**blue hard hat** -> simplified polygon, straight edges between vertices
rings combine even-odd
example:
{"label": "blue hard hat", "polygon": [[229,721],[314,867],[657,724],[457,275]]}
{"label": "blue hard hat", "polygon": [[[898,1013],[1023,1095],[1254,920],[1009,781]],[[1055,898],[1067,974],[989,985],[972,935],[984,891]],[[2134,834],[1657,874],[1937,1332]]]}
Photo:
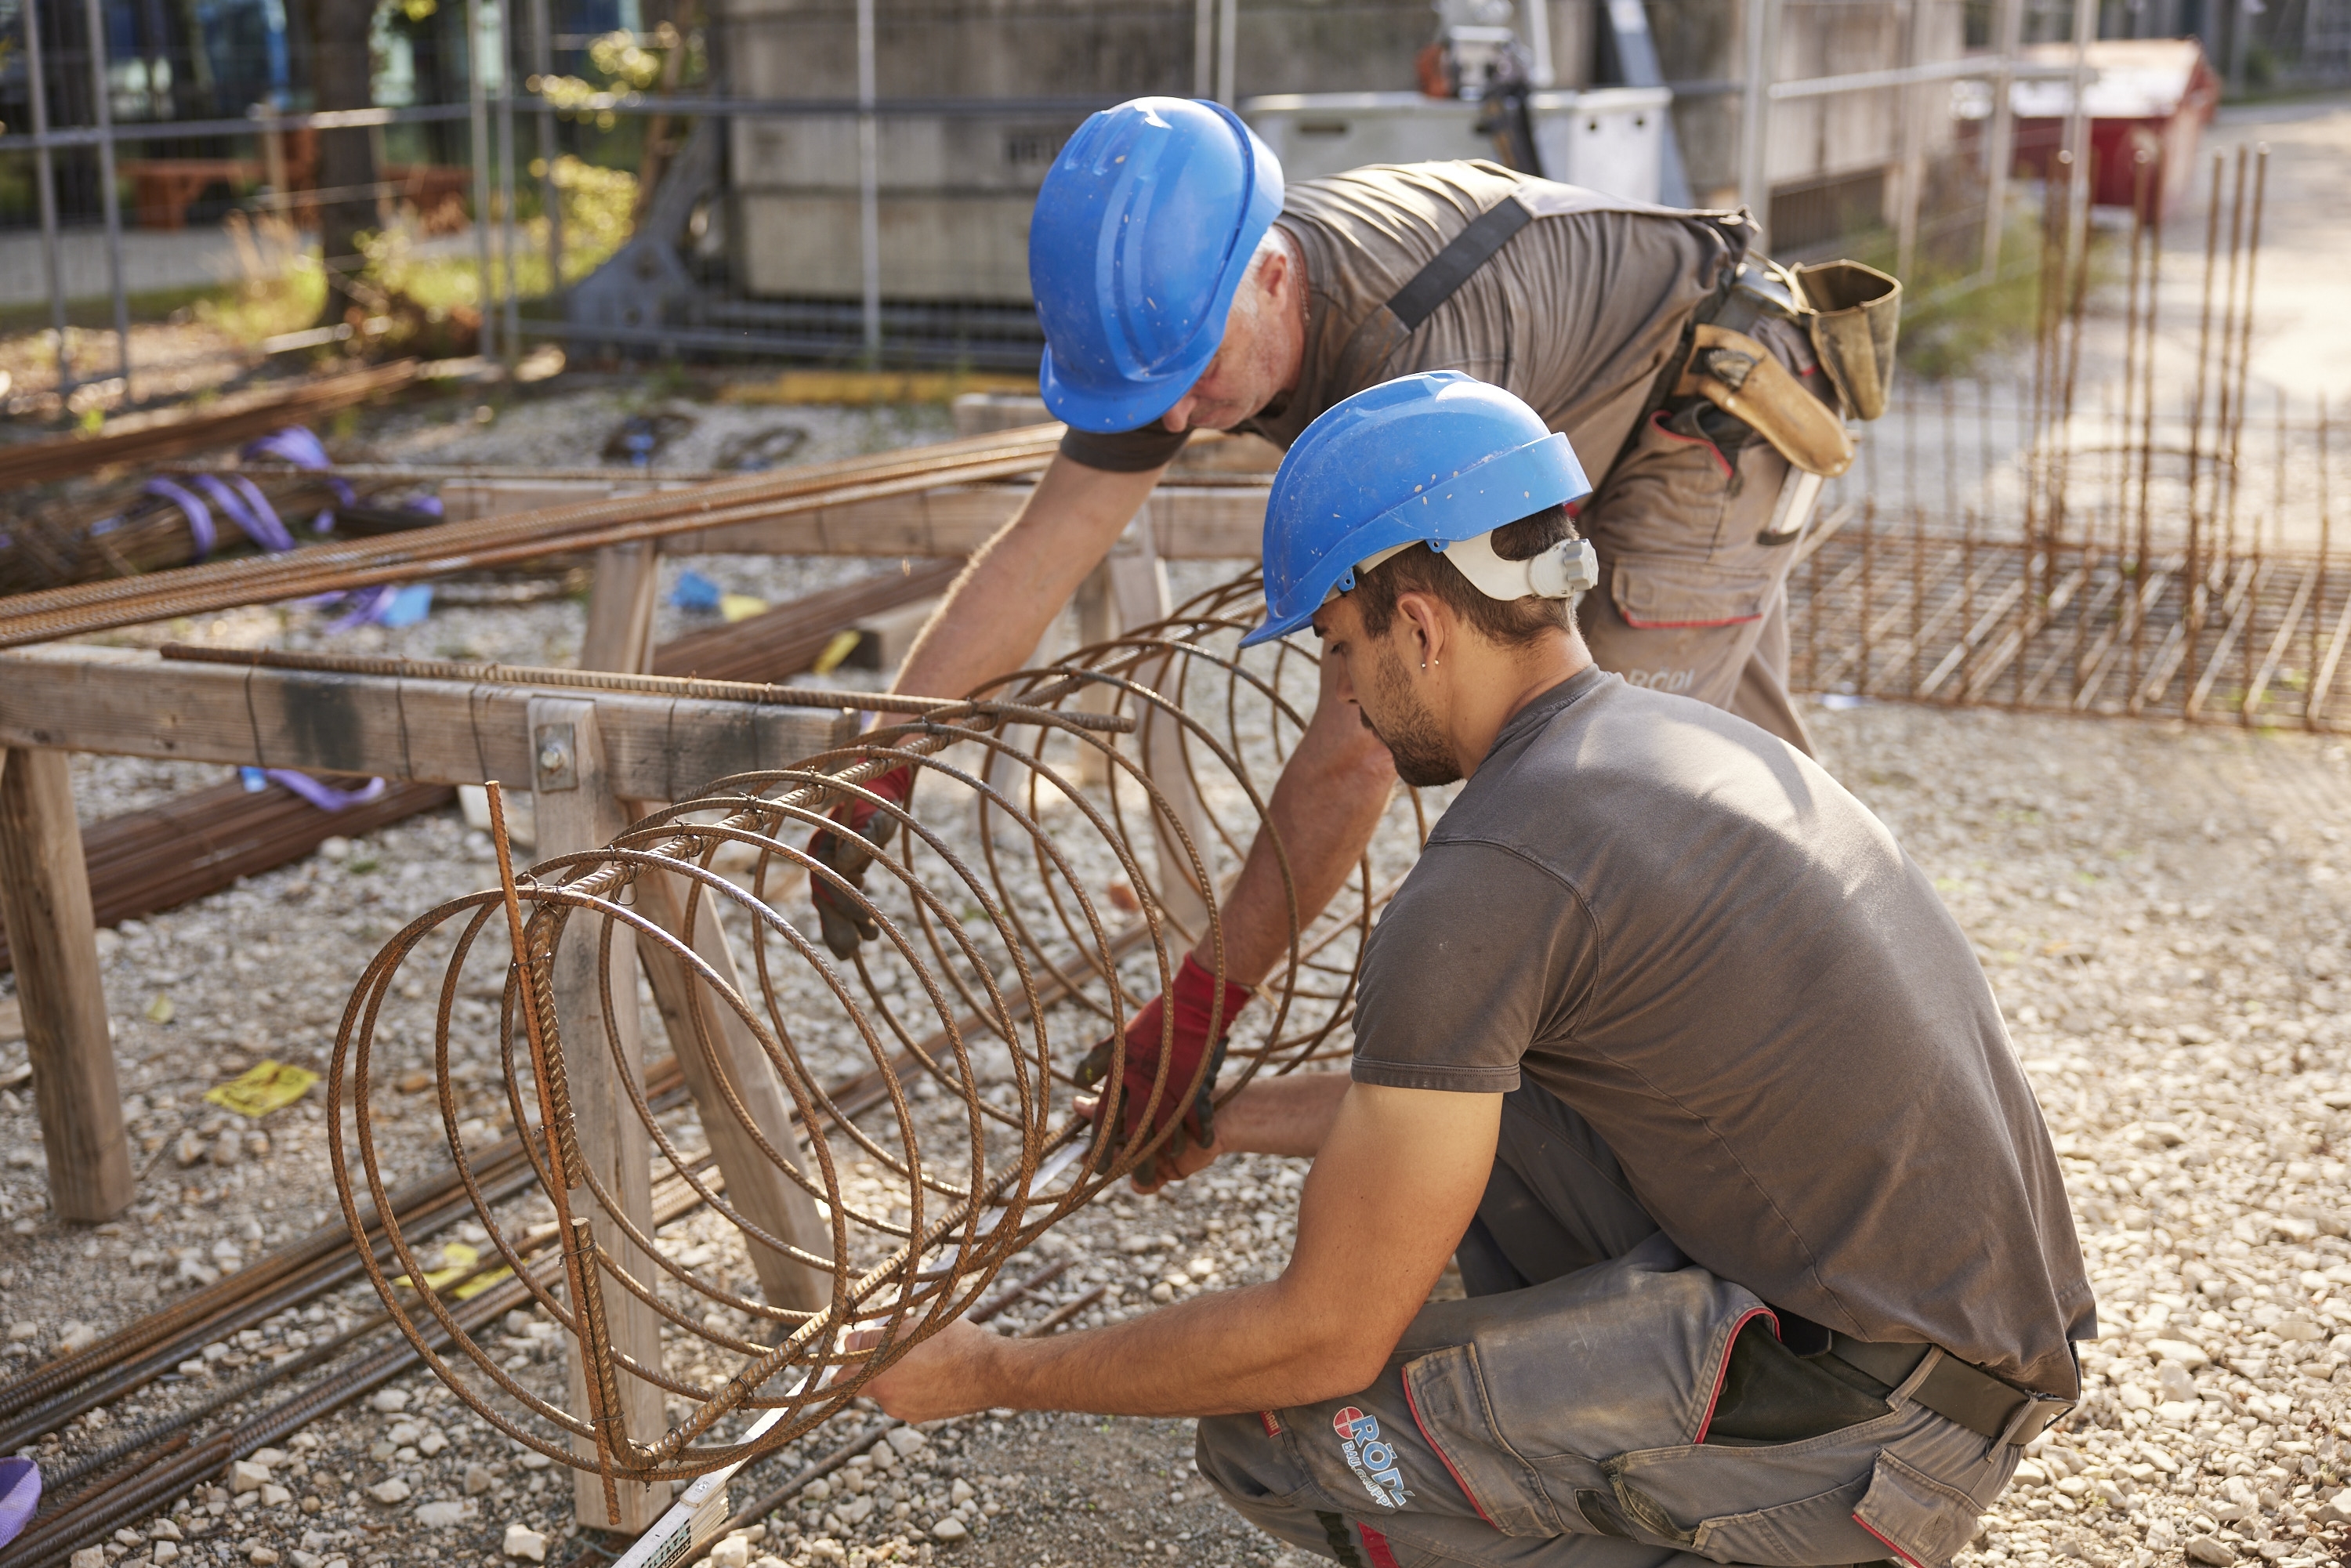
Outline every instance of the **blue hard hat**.
{"label": "blue hard hat", "polygon": [[1040,190],[1029,233],[1029,270],[1035,303],[1048,340],[1040,372],[1043,398],[1054,416],[1079,429],[1107,434],[1137,428],[1161,417],[1192,387],[1220,346],[1229,308],[1254,252],[1282,204],[1283,182],[1278,159],[1238,117],[1221,105],[1172,98],[1143,98],[1092,115],[1064,146]]}
{"label": "blue hard hat", "polygon": [[[1360,563],[1416,542],[1439,550],[1589,494],[1592,489],[1565,434],[1550,432],[1533,410],[1512,393],[1459,372],[1446,371],[1410,374],[1360,392],[1331,408],[1309,425],[1283,459],[1271,487],[1262,543],[1268,619],[1242,640],[1247,647],[1303,629],[1330,596],[1353,590]],[[1574,541],[1588,562],[1589,546]]]}

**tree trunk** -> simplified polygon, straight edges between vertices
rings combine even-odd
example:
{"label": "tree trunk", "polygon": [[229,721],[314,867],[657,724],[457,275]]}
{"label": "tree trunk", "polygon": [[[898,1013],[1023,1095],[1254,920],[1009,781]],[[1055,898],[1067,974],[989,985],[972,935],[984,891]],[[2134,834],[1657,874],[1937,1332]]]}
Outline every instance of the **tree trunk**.
{"label": "tree trunk", "polygon": [[[323,194],[317,206],[329,287],[321,313],[321,322],[340,321],[352,302],[342,283],[364,267],[357,236],[381,225],[374,187],[378,180],[371,133],[364,128],[321,130],[318,134],[317,187]],[[316,109],[320,111],[357,110],[372,107],[369,40],[374,0],[308,0],[313,24],[311,75]]]}

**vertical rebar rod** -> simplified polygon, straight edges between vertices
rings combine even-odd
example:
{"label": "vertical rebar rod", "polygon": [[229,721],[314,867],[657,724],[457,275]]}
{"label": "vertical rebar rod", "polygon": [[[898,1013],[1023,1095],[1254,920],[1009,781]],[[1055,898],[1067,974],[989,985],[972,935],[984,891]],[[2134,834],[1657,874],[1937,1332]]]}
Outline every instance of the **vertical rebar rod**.
{"label": "vertical rebar rod", "polygon": [[2304,691],[2304,727],[2314,730],[2317,726],[2318,681],[2322,629],[2325,624],[2326,593],[2331,549],[2331,527],[2328,461],[2329,417],[2327,399],[2323,390],[2317,396],[2315,424],[2316,445],[2315,472],[2318,530],[2314,583]]}
{"label": "vertical rebar rod", "polygon": [[1922,510],[1915,507],[1911,509],[1911,546],[1908,646],[1906,696],[1916,696],[1920,677],[1919,660],[1924,631],[1924,600],[1926,570],[1925,518]]}
{"label": "vertical rebar rod", "polygon": [[1957,464],[1956,407],[1951,380],[1947,377],[1938,382],[1941,444],[1941,485],[1938,493],[1942,502],[1938,518],[1947,528],[1949,521],[1949,508],[1958,503],[1959,494]]}
{"label": "vertical rebar rod", "polygon": [[1991,430],[1992,413],[1988,382],[1980,374],[1974,383],[1976,397],[1976,427],[1979,469],[1983,477],[1979,505],[1983,512],[1990,515],[1995,505]]}
{"label": "vertical rebar rod", "polygon": [[117,340],[117,372],[123,382],[122,400],[127,403],[132,400],[130,325],[122,253],[122,235],[110,100],[110,73],[101,0],[86,0],[100,183],[100,196],[105,227],[113,326]]}
{"label": "vertical rebar rod", "polygon": [[[1899,89],[1894,95],[1896,117],[1896,162],[1901,171],[1901,193],[1896,225],[1896,277],[1912,276],[1926,159],[1916,94],[1911,89]],[[1903,66],[1912,69],[1923,63],[1926,0],[1903,0]],[[1543,10],[1545,0],[1531,0],[1531,9]]]}
{"label": "vertical rebar rod", "polygon": [[1217,55],[1217,100],[1229,107],[1238,107],[1238,0],[1220,0]]}
{"label": "vertical rebar rod", "polygon": [[1768,139],[1772,0],[1743,0],[1743,77],[1739,152],[1739,198],[1749,209],[1756,227],[1756,240],[1750,249],[1761,253],[1769,244]]}
{"label": "vertical rebar rod", "polygon": [[2218,550],[2222,565],[2218,581],[2225,583],[2237,549],[2237,464],[2241,410],[2233,400],[2236,382],[2233,371],[2236,315],[2246,204],[2247,148],[2238,147],[2220,325],[2220,361],[2216,392],[2218,403],[2214,454],[2214,514],[2221,530]]}
{"label": "vertical rebar rod", "polygon": [[1213,97],[1215,84],[1215,16],[1218,0],[1195,0],[1194,19],[1193,97],[1205,100]]}
{"label": "vertical rebar rod", "polygon": [[1967,639],[1972,636],[1976,623],[1976,545],[1979,508],[1970,506],[1962,514],[1961,564],[1962,618],[1960,624],[1960,659],[1946,689],[1954,704],[1960,700],[1971,678],[1970,657]]}
{"label": "vertical rebar rod", "polygon": [[[2248,381],[2251,331],[2254,300],[2254,282],[2262,222],[2269,150],[2266,144],[2260,144],[2253,163],[2253,194],[2245,249],[2241,293],[2231,312],[2235,338],[2233,404],[2235,414],[2231,434],[2231,533],[2232,540],[2239,485],[2238,460],[2241,432],[2248,407]],[[2239,197],[2243,198],[2243,163],[2240,158]]]}
{"label": "vertical rebar rod", "polygon": [[2195,375],[2189,396],[2186,481],[2187,557],[2181,604],[2186,668],[2195,668],[2205,596],[2202,554],[2202,517],[2199,501],[2203,419],[2210,360],[2213,284],[2218,273],[2220,219],[2225,183],[2225,155],[2216,152],[2213,157]]}
{"label": "vertical rebar rod", "polygon": [[512,21],[517,0],[500,0],[496,79],[498,166],[504,305],[501,337],[505,361],[510,369],[520,356],[519,296],[520,292],[518,229],[516,204],[516,120],[512,89],[515,36]]}
{"label": "vertical rebar rod", "polygon": [[532,66],[535,83],[525,83],[538,101],[534,115],[535,142],[540,166],[538,177],[546,229],[549,297],[559,303],[566,294],[563,268],[564,233],[559,192],[555,179],[558,152],[555,113],[541,93],[553,71],[553,46],[549,0],[531,0]]}
{"label": "vertical rebar rod", "polygon": [[[2066,303],[2064,368],[2056,410],[2056,477],[2051,509],[2052,567],[2062,545],[2070,497],[2073,413],[2076,394],[2088,289],[2088,248],[2085,231],[2082,242],[2068,252],[2069,274]],[[2095,181],[2095,164],[2084,163],[2075,166],[2076,183],[2087,190]]]}
{"label": "vertical rebar rod", "polygon": [[1867,695],[1871,685],[1871,625],[1874,616],[1874,573],[1876,538],[1875,498],[1864,501],[1859,611],[1857,630],[1858,657],[1855,687],[1855,695]]}
{"label": "vertical rebar rod", "polygon": [[2071,75],[2064,130],[2065,150],[2070,156],[2074,173],[2064,216],[2064,242],[2068,257],[2087,248],[2090,209],[2094,199],[2094,186],[2088,176],[2092,159],[2091,123],[2086,99],[2095,74],[2089,64],[2089,49],[2096,40],[2100,0],[2074,0]]}
{"label": "vertical rebar rod", "polygon": [[59,255],[58,218],[52,152],[46,141],[49,129],[44,53],[38,16],[38,0],[24,0],[21,12],[25,29],[27,80],[36,147],[36,177],[48,298],[56,345],[57,395],[63,401],[74,386],[64,276]]}
{"label": "vertical rebar rod", "polygon": [[2162,235],[2160,214],[2163,166],[2159,158],[2147,175],[2152,204],[2140,216],[2148,235],[2144,307],[2146,350],[2141,367],[2140,426],[2131,653],[2131,692],[2137,692],[2143,670],[2144,626],[2149,606],[2147,598],[2152,572],[2151,484],[2156,427],[2156,364],[2158,339]]}
{"label": "vertical rebar rod", "polygon": [[1820,651],[1822,639],[1823,551],[1816,547],[1812,550],[1809,559],[1810,590],[1807,607],[1806,688],[1817,691],[1819,686]]}
{"label": "vertical rebar rod", "polygon": [[465,0],[467,40],[465,60],[467,74],[469,153],[472,164],[475,256],[479,308],[477,352],[486,358],[496,358],[496,308],[491,257],[492,200],[488,117],[482,56],[484,33],[481,0]]}
{"label": "vertical rebar rod", "polygon": [[1987,286],[1998,282],[2011,165],[2014,161],[2012,90],[2015,58],[2021,45],[2022,0],[1998,0],[1996,15],[1998,60],[1994,80],[1991,131],[1987,142],[1987,192],[1980,281]]}
{"label": "vertical rebar rod", "polygon": [[1906,392],[1901,397],[1903,451],[1903,509],[1906,515],[1917,507],[1917,481],[1918,464],[1918,444],[1917,426],[1917,409],[1916,399]]}
{"label": "vertical rebar rod", "polygon": [[868,361],[879,361],[883,339],[879,208],[879,128],[875,107],[877,97],[876,31],[874,0],[857,0],[856,17],[861,269],[863,345]]}

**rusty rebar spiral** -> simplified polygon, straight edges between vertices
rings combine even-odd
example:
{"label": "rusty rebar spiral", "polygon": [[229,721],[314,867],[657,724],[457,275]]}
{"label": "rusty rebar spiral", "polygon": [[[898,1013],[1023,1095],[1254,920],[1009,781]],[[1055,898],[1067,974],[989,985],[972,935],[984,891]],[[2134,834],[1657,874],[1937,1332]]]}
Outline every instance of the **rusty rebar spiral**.
{"label": "rusty rebar spiral", "polygon": [[[1238,654],[1236,636],[1262,601],[1253,576],[1200,597],[1170,619],[784,769],[734,777],[645,817],[602,849],[554,858],[416,918],[360,977],[337,1041],[329,1084],[330,1147],[348,1218],[392,1210],[371,1122],[382,1057],[416,1031],[417,971],[436,970],[428,1030],[443,1134],[489,1243],[465,1277],[419,1291],[431,1261],[391,1222],[392,1264],[370,1270],[393,1316],[437,1374],[490,1423],[519,1442],[614,1482],[683,1479],[776,1449],[841,1409],[876,1373],[972,1304],[1008,1260],[1165,1143],[1076,1113],[1071,1069],[1165,986],[1196,944],[1226,968],[1217,902],[1263,824],[1273,782],[1316,700],[1316,660],[1289,643]],[[1405,791],[1381,838],[1322,916],[1301,920],[1286,856],[1269,831],[1290,906],[1289,951],[1237,1028],[1216,1092],[1343,1051],[1361,938],[1426,829],[1419,799]],[[526,1386],[459,1299],[466,1281],[510,1269],[569,1342],[571,1393],[559,1403]],[[493,1120],[521,1127],[552,1216],[519,1217],[487,1201],[466,1160]],[[893,829],[858,888],[809,853],[840,802],[862,795]],[[653,1109],[640,1015],[659,1015],[697,1104],[699,1127]],[[810,876],[869,915],[879,935],[842,961],[812,935]],[[1151,1082],[1101,1085],[1158,1101],[1198,1092],[1169,1078],[1164,1049]],[[465,1091],[488,1077],[503,1085],[504,1115],[479,1116]],[[864,786],[898,766],[915,776],[903,806]],[[695,1241],[684,1227],[703,1212],[724,1222],[720,1241]]]}

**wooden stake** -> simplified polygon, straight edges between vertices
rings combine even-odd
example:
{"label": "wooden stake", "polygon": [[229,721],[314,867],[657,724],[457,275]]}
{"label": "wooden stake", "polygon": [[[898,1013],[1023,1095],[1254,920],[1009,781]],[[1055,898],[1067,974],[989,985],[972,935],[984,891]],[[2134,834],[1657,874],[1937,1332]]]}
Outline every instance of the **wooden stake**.
{"label": "wooden stake", "polygon": [[0,915],[6,921],[47,1165],[52,1206],[60,1219],[86,1222],[109,1220],[126,1209],[135,1193],[96,948],[93,915],[82,841],[72,800],[68,757],[59,750],[37,748],[0,753]]}

